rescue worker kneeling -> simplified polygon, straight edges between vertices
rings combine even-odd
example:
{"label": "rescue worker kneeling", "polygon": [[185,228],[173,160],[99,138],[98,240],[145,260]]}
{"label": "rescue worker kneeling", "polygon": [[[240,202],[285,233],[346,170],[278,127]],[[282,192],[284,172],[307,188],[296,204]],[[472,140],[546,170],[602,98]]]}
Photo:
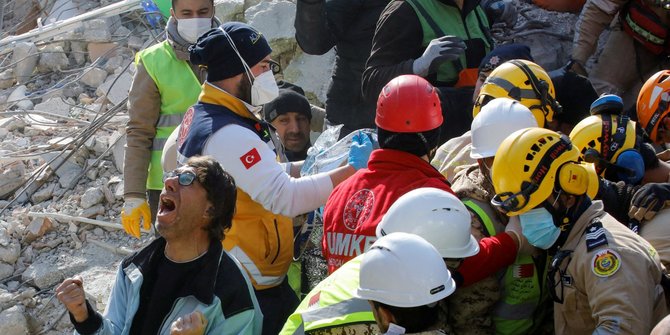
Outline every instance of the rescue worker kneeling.
{"label": "rescue worker kneeling", "polygon": [[528,128],[513,133],[502,142],[492,168],[492,179],[496,194],[491,203],[509,215],[518,216],[523,233],[532,245],[547,250],[553,256],[547,278],[548,289],[554,300],[554,318],[556,334],[585,334],[589,333],[626,334],[646,334],[667,312],[661,281],[664,271],[654,247],[603,211],[602,201],[590,201],[597,188],[598,182],[593,166],[585,163],[578,163],[579,151],[566,136],[546,129]]}
{"label": "rescue worker kneeling", "polygon": [[363,256],[360,268],[360,282],[355,296],[369,301],[379,328],[385,334],[446,334],[436,325],[439,313],[438,303],[454,292],[456,286],[449,272],[444,266],[440,254],[432,245],[422,238],[413,234],[397,232],[379,238]]}

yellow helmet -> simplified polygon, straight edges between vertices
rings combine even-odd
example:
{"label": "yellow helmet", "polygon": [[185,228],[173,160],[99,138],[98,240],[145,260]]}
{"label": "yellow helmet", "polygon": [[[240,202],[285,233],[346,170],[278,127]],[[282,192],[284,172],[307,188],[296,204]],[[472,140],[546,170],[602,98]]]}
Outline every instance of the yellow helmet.
{"label": "yellow helmet", "polygon": [[[569,136],[573,144],[580,151],[580,156],[579,161],[585,161],[597,163],[601,159],[616,165],[619,156],[623,151],[634,148],[636,139],[636,135],[635,130],[636,126],[634,121],[629,121],[626,116],[621,116],[609,114],[591,115],[582,120],[574,127]],[[596,164],[596,170],[601,176],[607,167],[603,164]]]}
{"label": "yellow helmet", "polygon": [[496,193],[491,203],[511,216],[522,214],[536,207],[549,198],[556,184],[565,192],[574,195],[588,194],[592,199],[597,192],[599,183],[593,164],[578,164],[579,152],[572,144],[567,136],[558,133],[544,128],[526,128],[513,133],[502,142],[497,152],[492,168],[492,180]]}
{"label": "yellow helmet", "polygon": [[525,106],[529,108],[535,117],[539,126],[544,127],[547,121],[553,121],[554,115],[561,112],[561,107],[556,98],[554,86],[547,72],[538,65],[530,61],[524,60],[512,60],[502,64],[492,71],[483,84],[480,92],[475,102],[473,109],[473,117],[477,115],[485,104],[496,98],[505,97],[511,98],[518,101]]}

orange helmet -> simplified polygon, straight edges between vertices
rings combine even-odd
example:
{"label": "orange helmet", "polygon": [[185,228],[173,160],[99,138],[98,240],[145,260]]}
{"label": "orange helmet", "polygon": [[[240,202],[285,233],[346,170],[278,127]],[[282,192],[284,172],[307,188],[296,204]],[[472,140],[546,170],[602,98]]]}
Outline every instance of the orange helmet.
{"label": "orange helmet", "polygon": [[649,78],[645,83],[640,91],[637,101],[637,111],[638,121],[642,126],[653,141],[659,144],[660,140],[657,138],[658,132],[658,125],[670,112],[670,70],[662,70]]}
{"label": "orange helmet", "polygon": [[437,91],[430,83],[423,78],[415,75],[401,75],[391,80],[381,91],[378,98],[375,122],[378,127],[388,131],[402,133],[417,133],[436,129],[442,125],[443,119],[440,101]]}

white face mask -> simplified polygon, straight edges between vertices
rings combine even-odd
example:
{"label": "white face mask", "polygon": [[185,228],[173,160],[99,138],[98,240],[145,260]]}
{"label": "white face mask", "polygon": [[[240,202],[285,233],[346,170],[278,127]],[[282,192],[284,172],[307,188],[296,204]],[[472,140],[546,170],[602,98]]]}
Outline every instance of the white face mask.
{"label": "white face mask", "polygon": [[212,25],[212,18],[191,18],[187,19],[177,19],[177,30],[180,36],[186,41],[192,44],[196,43],[197,39],[203,34],[211,29]]}
{"label": "white face mask", "polygon": [[251,104],[255,106],[260,106],[270,102],[279,96],[278,88],[272,71],[266,71],[254,78],[251,88]]}

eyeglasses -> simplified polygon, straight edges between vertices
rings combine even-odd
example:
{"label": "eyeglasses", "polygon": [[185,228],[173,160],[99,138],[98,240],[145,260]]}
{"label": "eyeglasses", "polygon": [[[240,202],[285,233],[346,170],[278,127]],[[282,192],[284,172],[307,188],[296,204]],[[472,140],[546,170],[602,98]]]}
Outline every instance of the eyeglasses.
{"label": "eyeglasses", "polygon": [[177,177],[178,177],[178,183],[183,186],[188,186],[192,184],[195,180],[197,176],[196,175],[196,174],[191,171],[182,171],[180,172],[176,170],[174,170],[165,174],[164,175],[163,180],[164,184],[166,180],[170,178]]}
{"label": "eyeglasses", "polygon": [[269,66],[274,76],[280,73],[282,69],[281,70],[281,65],[277,62],[273,60],[268,60]]}
{"label": "eyeglasses", "polygon": [[[560,268],[561,265],[564,259],[572,254],[573,250],[562,250],[557,252],[557,253],[553,258],[547,273],[547,279],[548,291],[554,302],[562,304],[564,300],[564,290],[565,280],[569,280],[569,277],[566,275],[564,270]],[[560,292],[556,289],[560,287]]]}

